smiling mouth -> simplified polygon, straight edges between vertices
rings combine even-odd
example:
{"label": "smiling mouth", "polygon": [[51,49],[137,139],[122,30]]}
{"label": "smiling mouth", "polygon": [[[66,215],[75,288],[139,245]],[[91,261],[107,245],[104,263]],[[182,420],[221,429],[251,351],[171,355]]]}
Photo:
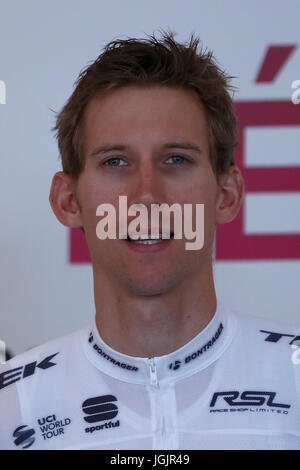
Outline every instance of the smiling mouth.
{"label": "smiling mouth", "polygon": [[168,240],[174,237],[174,233],[172,232],[171,232],[169,237],[165,237],[163,238],[161,233],[152,235],[150,234],[146,234],[138,235],[138,237],[134,238],[134,239],[128,236],[126,240],[132,243],[137,244],[151,245],[163,242],[163,241]]}

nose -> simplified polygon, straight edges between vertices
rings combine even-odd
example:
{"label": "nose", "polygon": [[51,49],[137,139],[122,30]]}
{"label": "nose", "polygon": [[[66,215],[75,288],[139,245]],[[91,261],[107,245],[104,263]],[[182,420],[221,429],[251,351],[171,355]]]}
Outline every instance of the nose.
{"label": "nose", "polygon": [[134,176],[134,180],[129,190],[128,199],[129,204],[144,204],[149,209],[151,209],[151,204],[159,204],[165,202],[164,185],[162,178],[153,161],[149,159],[141,162]]}

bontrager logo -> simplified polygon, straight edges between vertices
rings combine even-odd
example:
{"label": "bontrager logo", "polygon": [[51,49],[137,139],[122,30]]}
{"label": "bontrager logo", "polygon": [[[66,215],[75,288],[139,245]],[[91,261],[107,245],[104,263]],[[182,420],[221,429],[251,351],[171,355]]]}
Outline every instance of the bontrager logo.
{"label": "bontrager logo", "polygon": [[291,342],[289,342],[290,345],[294,343],[295,342],[300,340],[300,336],[288,334],[285,334],[274,332],[263,330],[258,330],[261,332],[268,334],[268,335],[265,339],[265,341],[272,342],[277,342],[283,337],[289,337],[293,338]]}
{"label": "bontrager logo", "polygon": [[92,332],[91,331],[88,341],[91,345],[94,350],[102,357],[116,366],[130,371],[136,372],[140,369],[138,367],[130,365],[123,362],[121,362],[115,359],[104,351],[103,350],[94,340]]}
{"label": "bontrager logo", "polygon": [[37,368],[45,370],[57,364],[50,361],[59,353],[56,353],[47,357],[40,362],[35,361],[24,366],[22,366],[12,369],[0,374],[0,389],[1,389],[21,379],[21,378],[25,378],[34,374]]}
{"label": "bontrager logo", "polygon": [[[202,355],[205,352],[215,343],[221,334],[224,328],[222,323],[220,323],[218,328],[216,332],[208,342],[206,343],[200,348],[193,353],[186,356],[184,360],[184,364],[186,364]],[[174,362],[169,364],[169,369],[174,370],[178,370],[181,364],[181,360],[178,360]]]}
{"label": "bontrager logo", "polygon": [[[216,406],[217,402],[224,401],[231,407],[261,407],[264,405],[269,408],[277,408],[277,412],[282,412],[282,410],[278,410],[279,408],[288,409],[291,405],[287,404],[277,403],[274,402],[276,394],[275,392],[255,391],[246,391],[242,392],[236,391],[227,391],[223,392],[218,392],[214,393],[209,407],[213,408]],[[234,408],[227,408],[221,409],[210,410],[210,412],[220,411],[224,412],[233,411]],[[255,409],[247,408],[239,408],[239,411],[255,411]],[[265,407],[262,409],[266,411]],[[287,414],[287,411],[284,412]]]}
{"label": "bontrager logo", "polygon": [[181,361],[177,360],[176,361],[175,360],[173,364],[172,362],[169,366],[169,369],[175,370],[179,369],[180,365],[181,365]]}
{"label": "bontrager logo", "polygon": [[[82,405],[82,409],[86,416],[84,416],[84,420],[89,423],[94,423],[111,420],[117,416],[118,412],[118,408],[116,404],[117,398],[112,395],[106,395],[90,398],[84,401]],[[92,432],[96,430],[101,430],[105,428],[117,427],[120,425],[119,420],[114,422],[110,421],[104,424],[91,427],[85,429],[85,432]]]}
{"label": "bontrager logo", "polygon": [[21,425],[23,426],[20,426],[14,431],[13,436],[15,438],[14,443],[17,446],[19,446],[25,449],[29,447],[34,443],[35,439],[34,435],[36,431],[32,428],[30,428],[26,425]]}

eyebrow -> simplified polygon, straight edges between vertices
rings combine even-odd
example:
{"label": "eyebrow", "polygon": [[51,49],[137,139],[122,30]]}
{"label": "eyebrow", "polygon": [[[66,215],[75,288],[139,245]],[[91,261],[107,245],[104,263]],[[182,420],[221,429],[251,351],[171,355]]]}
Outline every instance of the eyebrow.
{"label": "eyebrow", "polygon": [[[90,157],[96,156],[103,153],[107,153],[111,151],[117,151],[128,150],[129,146],[128,145],[120,144],[107,144],[96,148],[89,156]],[[192,150],[202,153],[202,150],[196,145],[188,142],[180,141],[169,142],[164,144],[162,147],[166,149],[179,148],[181,149]]]}

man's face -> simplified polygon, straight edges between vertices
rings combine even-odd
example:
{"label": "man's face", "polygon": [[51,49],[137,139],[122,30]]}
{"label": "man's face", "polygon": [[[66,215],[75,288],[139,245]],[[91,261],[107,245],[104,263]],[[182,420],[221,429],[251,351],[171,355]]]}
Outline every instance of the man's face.
{"label": "man's face", "polygon": [[[195,92],[183,89],[159,86],[143,88],[129,86],[110,91],[94,97],[87,106],[84,117],[82,150],[85,161],[85,165],[76,185],[76,194],[81,210],[81,218],[94,269],[108,277],[119,288],[136,295],[154,295],[176,289],[196,276],[201,270],[210,269],[212,247],[216,220],[215,216],[218,185],[210,163],[207,125],[204,107]],[[136,202],[146,204],[150,215],[151,204],[157,203],[180,204],[183,212],[184,204],[204,204],[204,247],[197,251],[185,249],[186,239],[172,239],[164,249],[154,252],[152,250],[140,252],[132,249],[128,241],[120,239],[112,239],[100,240],[96,234],[96,226],[100,219],[96,214],[96,208],[103,203],[111,203],[116,209],[118,230],[118,213],[119,195],[126,195],[128,207]],[[115,148],[110,150],[98,152],[99,148],[104,146]],[[189,145],[200,150],[184,148]]]}

